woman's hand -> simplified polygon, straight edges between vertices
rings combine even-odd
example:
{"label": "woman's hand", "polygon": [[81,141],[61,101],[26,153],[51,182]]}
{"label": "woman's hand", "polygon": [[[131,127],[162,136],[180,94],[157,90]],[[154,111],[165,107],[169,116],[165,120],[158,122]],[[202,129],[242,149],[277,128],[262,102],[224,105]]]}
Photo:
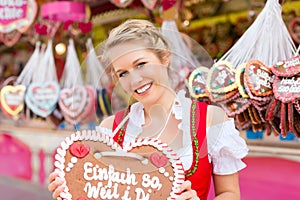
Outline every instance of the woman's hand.
{"label": "woman's hand", "polygon": [[181,195],[175,200],[200,200],[200,199],[197,195],[196,191],[191,189],[191,182],[187,180],[188,181],[186,181],[182,184],[180,188],[179,193],[181,193]]}
{"label": "woman's hand", "polygon": [[55,172],[50,173],[49,178],[48,177],[49,181],[48,190],[53,193],[52,195],[53,199],[57,199],[57,196],[58,198],[60,194],[65,188],[65,182],[59,177],[57,172],[53,171]]}

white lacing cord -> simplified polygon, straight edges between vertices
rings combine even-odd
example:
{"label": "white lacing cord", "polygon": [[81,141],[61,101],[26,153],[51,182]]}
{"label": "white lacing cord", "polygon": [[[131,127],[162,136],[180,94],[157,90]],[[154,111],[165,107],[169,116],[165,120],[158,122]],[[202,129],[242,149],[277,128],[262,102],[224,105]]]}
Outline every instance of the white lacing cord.
{"label": "white lacing cord", "polygon": [[105,156],[110,157],[110,156],[113,157],[128,157],[137,159],[141,161],[141,163],[145,165],[148,164],[148,159],[138,154],[132,153],[121,151],[108,151],[104,152],[98,152],[94,153],[94,157],[98,159],[100,159],[102,157],[107,157]]}

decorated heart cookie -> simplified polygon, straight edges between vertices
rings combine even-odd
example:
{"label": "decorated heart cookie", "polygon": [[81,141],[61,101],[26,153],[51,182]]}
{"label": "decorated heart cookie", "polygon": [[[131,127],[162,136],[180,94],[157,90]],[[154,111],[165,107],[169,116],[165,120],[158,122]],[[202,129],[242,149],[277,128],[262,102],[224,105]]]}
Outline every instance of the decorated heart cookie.
{"label": "decorated heart cookie", "polygon": [[276,64],[271,67],[273,73],[278,76],[288,77],[293,76],[299,73],[300,71],[300,55],[293,57],[284,61],[277,62]]}
{"label": "decorated heart cookie", "polygon": [[288,27],[290,34],[292,38],[296,43],[300,44],[300,32],[299,34],[300,26],[300,17],[296,17],[290,21],[288,25]]}
{"label": "decorated heart cookie", "polygon": [[68,88],[63,89],[60,95],[59,102],[58,102],[65,120],[74,125],[77,124],[85,122],[88,123],[95,115],[95,90],[90,87],[80,86],[76,86],[71,89],[66,89]]}
{"label": "decorated heart cookie", "polygon": [[273,91],[272,84],[274,79],[274,75],[269,67],[268,67],[261,62],[257,60],[252,60],[247,63],[244,76],[245,86],[248,95],[249,95],[251,99],[255,99],[259,101],[263,101],[266,99],[271,99],[267,97],[273,95]]}
{"label": "decorated heart cookie", "polygon": [[155,139],[136,139],[123,149],[109,136],[103,133],[89,130],[85,130],[74,133],[65,139],[57,150],[54,164],[60,177],[66,181],[66,186],[64,191],[60,193],[60,198],[69,200],[71,199],[75,200],[84,199],[86,200],[95,199],[174,199],[178,196],[177,192],[179,187],[184,181],[185,177],[183,167],[181,162],[174,151],[165,144]]}
{"label": "decorated heart cookie", "polygon": [[235,75],[235,80],[238,87],[239,92],[243,98],[249,98],[249,96],[246,91],[245,89],[244,76],[245,69],[246,65],[246,63],[242,63],[244,64],[241,64],[237,67]]}
{"label": "decorated heart cookie", "polygon": [[235,71],[230,63],[226,61],[220,61],[216,63],[215,63],[211,69],[209,71],[207,79],[207,90],[212,93],[226,93],[231,91],[237,88],[237,86],[235,82]]}
{"label": "decorated heart cookie", "polygon": [[24,99],[26,87],[23,85],[19,85],[15,86],[7,85],[2,88],[0,93],[1,103],[1,107],[4,113],[5,113],[9,116],[15,116],[17,115],[23,110],[24,106]]}
{"label": "decorated heart cookie", "polygon": [[274,96],[279,100],[285,103],[293,102],[297,101],[300,97],[300,74],[299,76],[287,77],[280,77],[276,76],[274,80],[273,86]]}
{"label": "decorated heart cookie", "polygon": [[196,68],[190,75],[188,81],[189,79],[189,84],[188,84],[190,95],[195,98],[199,98],[208,97],[208,94],[206,89],[206,85],[207,75],[209,71],[210,70],[206,67],[198,67],[200,68]]}
{"label": "decorated heart cookie", "polygon": [[58,100],[60,92],[60,87],[57,82],[53,81],[50,81],[46,82],[34,82],[29,85],[25,96],[25,100],[26,104],[35,114],[44,118],[48,116],[53,112],[56,107]]}

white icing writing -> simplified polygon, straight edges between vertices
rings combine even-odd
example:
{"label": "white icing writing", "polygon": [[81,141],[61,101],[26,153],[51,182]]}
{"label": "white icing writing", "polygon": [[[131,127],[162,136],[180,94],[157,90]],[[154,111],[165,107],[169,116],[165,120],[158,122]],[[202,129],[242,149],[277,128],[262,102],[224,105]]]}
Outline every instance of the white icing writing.
{"label": "white icing writing", "polygon": [[119,198],[119,194],[117,192],[118,188],[118,184],[116,183],[111,187],[107,186],[109,185],[104,186],[102,182],[98,182],[97,186],[92,186],[90,182],[87,182],[84,188],[84,190],[87,194],[87,197],[90,198],[95,198],[95,199],[99,197],[102,199],[117,199]]}
{"label": "white icing writing", "polygon": [[[135,174],[131,173],[129,168],[126,169],[126,172],[120,172],[116,171],[112,165],[109,165],[108,169],[99,167],[99,165],[95,165],[90,162],[86,162],[83,167],[84,169],[84,179],[88,181],[85,185],[84,190],[87,194],[88,198],[113,199],[132,200],[129,193],[130,189],[130,185],[137,185],[138,181]],[[135,190],[136,197],[135,200],[149,200],[153,189],[158,190],[162,189],[162,184],[157,176],[151,176],[148,174],[143,174],[141,182],[142,188],[136,187]],[[123,195],[118,192],[119,184],[127,185],[126,189],[123,194]],[[92,185],[90,181],[99,181],[96,185]],[[107,184],[103,184],[102,180],[103,181],[107,181]]]}
{"label": "white icing writing", "polygon": [[285,62],[283,66],[285,68],[292,67],[290,66],[295,66],[300,64],[300,62],[299,58],[296,58]]}
{"label": "white icing writing", "polygon": [[0,6],[2,6],[2,8],[0,8],[0,20],[10,20],[22,18],[22,17],[24,13],[23,9],[20,7],[27,4],[27,1],[23,0],[0,0]]}
{"label": "white icing writing", "polygon": [[88,180],[89,181],[94,180],[98,180],[102,181],[104,180],[108,181],[108,185],[111,186],[113,182],[124,184],[132,185],[136,185],[137,184],[135,175],[131,173],[129,167],[126,171],[126,173],[115,172],[114,167],[111,165],[110,164],[108,170],[105,168],[101,168],[97,165],[93,166],[94,165],[90,162],[86,162],[84,165],[84,179]]}
{"label": "white icing writing", "polygon": [[35,99],[40,101],[45,100],[53,100],[57,98],[57,96],[55,92],[55,90],[51,89],[39,89],[34,92],[34,97]]}
{"label": "white icing writing", "polygon": [[280,82],[280,86],[278,88],[278,92],[283,92],[283,93],[287,92],[294,93],[299,93],[300,91],[300,79],[296,79],[295,81],[295,77],[293,77],[290,79],[286,78],[288,79],[283,78]]}
{"label": "white icing writing", "polygon": [[257,89],[261,87],[262,86],[269,88],[272,88],[272,84],[274,80],[274,76],[270,76],[269,73],[266,72],[260,69],[257,69],[256,79]]}
{"label": "white icing writing", "polygon": [[227,78],[227,74],[224,70],[222,71],[219,73],[218,74],[217,78],[216,76],[216,81],[221,85],[225,83],[225,79]]}
{"label": "white icing writing", "polygon": [[21,96],[18,94],[7,94],[5,98],[6,99],[6,103],[9,105],[15,106],[13,105],[19,105],[21,104],[23,100],[23,96]]}

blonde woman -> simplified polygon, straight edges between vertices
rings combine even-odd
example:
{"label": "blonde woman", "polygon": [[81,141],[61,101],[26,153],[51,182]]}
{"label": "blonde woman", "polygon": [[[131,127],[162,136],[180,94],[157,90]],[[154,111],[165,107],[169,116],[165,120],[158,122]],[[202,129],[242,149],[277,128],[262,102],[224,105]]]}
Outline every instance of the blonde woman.
{"label": "blonde woman", "polygon": [[[218,107],[194,101],[185,97],[183,90],[176,94],[170,86],[169,67],[171,53],[166,40],[151,22],[144,20],[129,20],[112,30],[104,45],[103,59],[110,68],[114,80],[118,81],[126,93],[137,101],[129,107],[103,120],[98,129],[112,136],[120,145],[124,146],[137,137],[147,137],[160,139],[174,149],[181,158],[186,174],[186,181],[182,184],[181,194],[177,199],[207,199],[212,177],[214,182],[216,199],[231,200],[240,199],[240,193],[238,179],[238,171],[244,168],[245,164],[240,160],[247,155],[248,150],[244,140],[240,137],[238,132],[235,128],[233,119],[228,119],[223,110]],[[50,183],[48,188],[53,194],[53,198],[57,197],[64,187],[62,181],[57,178],[57,174],[52,173],[49,178]]]}

